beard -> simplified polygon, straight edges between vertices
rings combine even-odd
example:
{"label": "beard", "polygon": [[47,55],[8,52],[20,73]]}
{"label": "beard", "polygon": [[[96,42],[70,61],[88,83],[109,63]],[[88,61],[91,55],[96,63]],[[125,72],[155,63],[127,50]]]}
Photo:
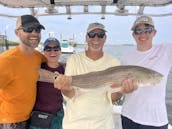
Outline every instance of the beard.
{"label": "beard", "polygon": [[103,47],[103,46],[104,45],[97,42],[91,42],[88,46],[91,51],[93,51],[97,52],[102,51]]}
{"label": "beard", "polygon": [[29,38],[20,38],[21,42],[25,45],[29,47],[34,49],[34,48],[38,47],[38,45],[40,41],[40,37],[37,37],[34,39],[27,37]]}

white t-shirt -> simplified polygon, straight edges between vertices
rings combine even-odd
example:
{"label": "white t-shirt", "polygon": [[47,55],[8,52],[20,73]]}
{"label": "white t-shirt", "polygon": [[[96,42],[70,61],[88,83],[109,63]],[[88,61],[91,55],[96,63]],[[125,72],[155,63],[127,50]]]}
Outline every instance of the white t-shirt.
{"label": "white t-shirt", "polygon": [[154,70],[161,73],[164,77],[160,84],[156,86],[142,87],[138,88],[137,90],[132,93],[126,95],[122,110],[122,115],[125,116],[130,119],[137,123],[144,124],[142,125],[158,126],[162,126],[168,123],[166,107],[165,102],[166,85],[169,72],[172,65],[172,44],[164,44],[160,45],[154,46],[152,48],[147,51],[143,52],[136,50],[132,52],[130,52],[126,54],[122,57],[121,61],[123,65],[136,65],[146,67]]}
{"label": "white t-shirt", "polygon": [[[64,96],[67,103],[65,111],[65,113],[63,121],[63,129],[114,129],[113,116],[113,111],[110,93],[104,92],[86,92],[79,89],[76,89],[76,93],[74,97],[70,99]],[[85,54],[85,52],[80,52],[69,57],[66,68],[65,73],[67,75],[75,75],[82,74],[90,72],[104,70],[110,67],[114,66],[119,65],[119,61],[112,57],[104,53],[104,55],[102,58],[95,61],[88,58]]]}

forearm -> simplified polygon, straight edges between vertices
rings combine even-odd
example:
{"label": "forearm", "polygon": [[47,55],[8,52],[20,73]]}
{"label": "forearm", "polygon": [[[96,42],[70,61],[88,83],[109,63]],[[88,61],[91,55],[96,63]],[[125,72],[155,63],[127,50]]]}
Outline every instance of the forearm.
{"label": "forearm", "polygon": [[75,96],[75,90],[73,89],[69,91],[67,90],[61,90],[62,94],[69,98],[71,98]]}
{"label": "forearm", "polygon": [[117,92],[116,93],[112,93],[111,95],[111,99],[113,104],[120,99],[123,95],[121,93]]}

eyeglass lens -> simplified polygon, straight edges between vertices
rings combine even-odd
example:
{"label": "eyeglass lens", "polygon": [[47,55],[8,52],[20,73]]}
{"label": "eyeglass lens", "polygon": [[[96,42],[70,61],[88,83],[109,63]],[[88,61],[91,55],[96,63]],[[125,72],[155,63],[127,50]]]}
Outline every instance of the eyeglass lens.
{"label": "eyeglass lens", "polygon": [[143,30],[139,28],[137,28],[134,30],[134,34],[137,35],[139,35],[143,33],[143,32],[147,34],[149,34],[153,32],[154,30],[154,28],[152,27],[147,27],[143,29]]}
{"label": "eyeglass lens", "polygon": [[87,33],[88,37],[91,38],[95,38],[96,35],[98,38],[103,38],[105,35],[105,33],[103,32],[96,33],[92,32]]}
{"label": "eyeglass lens", "polygon": [[24,32],[31,33],[34,31],[37,33],[40,33],[41,32],[41,28],[39,27],[24,27],[22,28]]}
{"label": "eyeglass lens", "polygon": [[44,51],[49,52],[53,50],[54,51],[60,51],[62,49],[58,46],[50,47],[51,46],[46,46],[44,49]]}

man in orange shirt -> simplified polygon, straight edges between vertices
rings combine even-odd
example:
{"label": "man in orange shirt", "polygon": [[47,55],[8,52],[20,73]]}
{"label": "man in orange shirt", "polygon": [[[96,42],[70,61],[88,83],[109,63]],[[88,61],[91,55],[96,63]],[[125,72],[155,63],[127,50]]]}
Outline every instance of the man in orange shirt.
{"label": "man in orange shirt", "polygon": [[36,70],[40,67],[41,61],[42,63],[45,59],[43,55],[34,49],[38,46],[41,36],[41,29],[45,29],[36,18],[31,15],[23,15],[19,17],[18,17],[16,25],[15,33],[16,35],[19,39],[19,44],[18,46],[7,51],[1,54],[0,55],[0,72],[1,70],[0,79],[0,129],[26,129],[27,122],[26,122],[29,118],[33,107],[35,102],[36,94],[36,83],[39,77],[38,73]]}

